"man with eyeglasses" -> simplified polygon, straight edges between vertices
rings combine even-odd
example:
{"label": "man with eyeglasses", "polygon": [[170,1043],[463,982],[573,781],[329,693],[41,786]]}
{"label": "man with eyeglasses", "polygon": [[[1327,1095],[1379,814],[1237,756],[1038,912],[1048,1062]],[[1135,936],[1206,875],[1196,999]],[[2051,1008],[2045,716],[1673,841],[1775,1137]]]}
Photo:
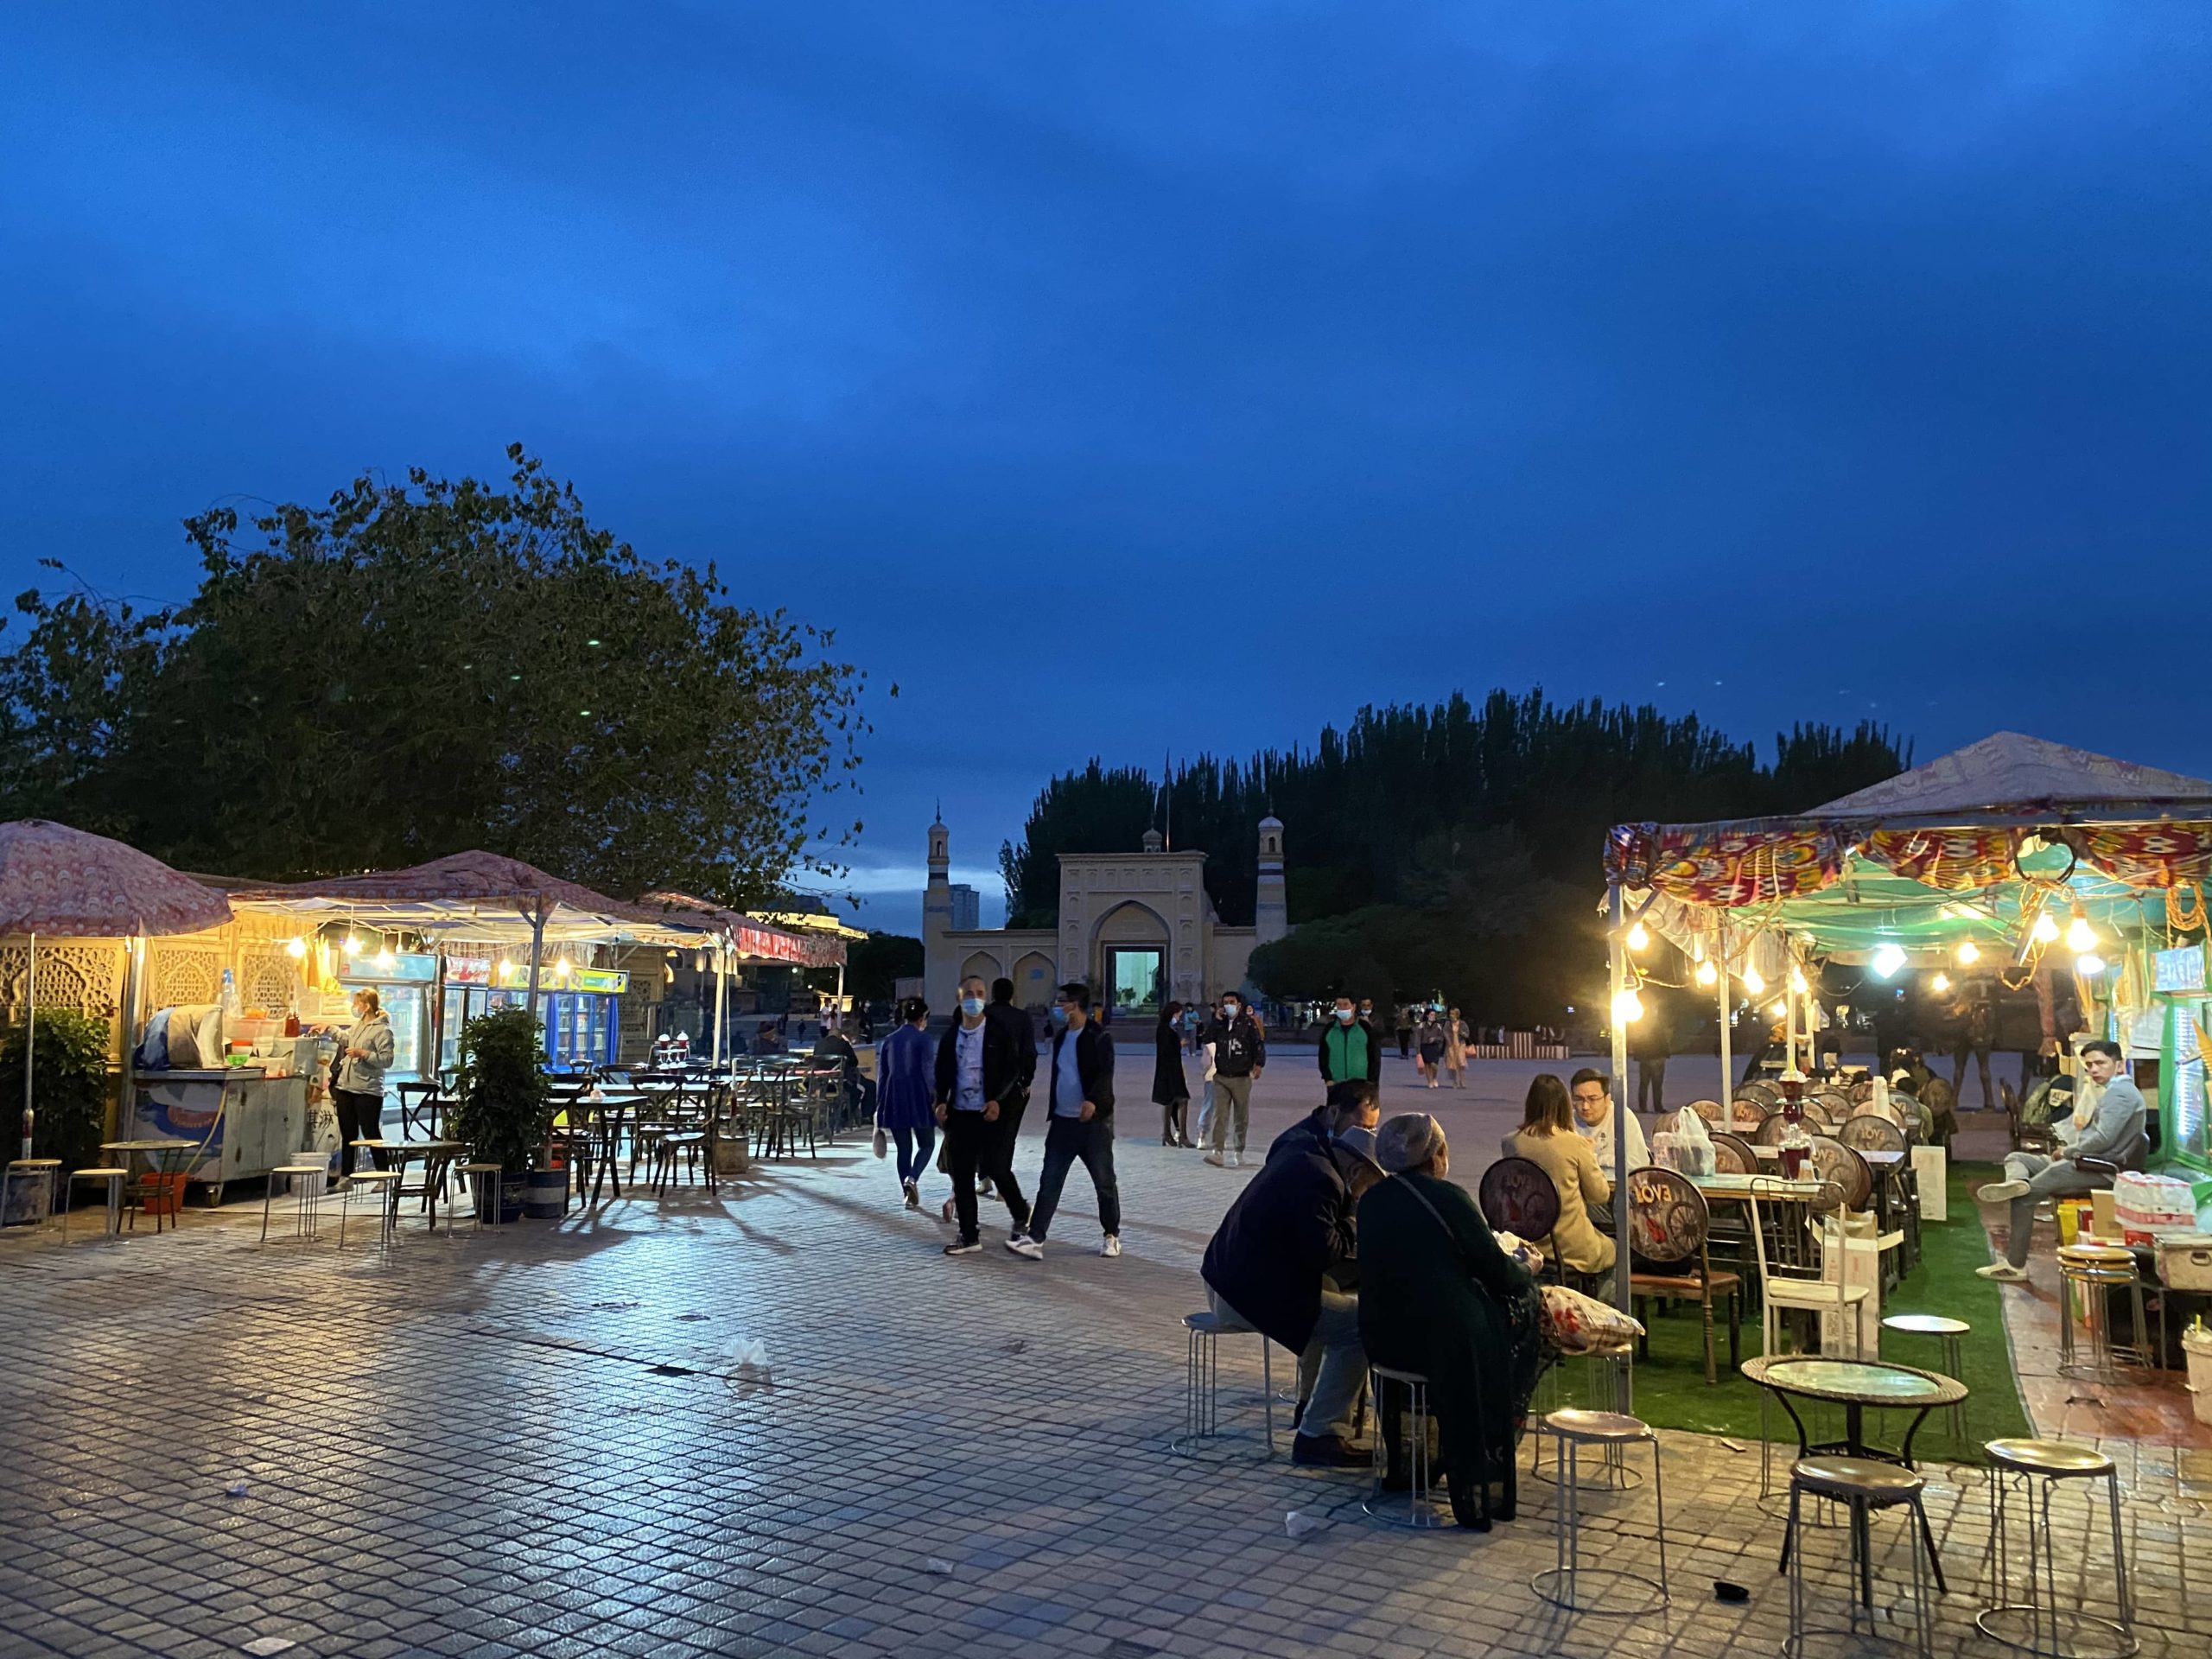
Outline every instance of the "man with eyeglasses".
{"label": "man with eyeglasses", "polygon": [[1121,1255],[1119,1194],[1113,1159],[1114,1048],[1110,1034],[1091,1015],[1090,988],[1079,982],[1062,986],[1052,1015],[1056,1025],[1049,1075],[1047,1135],[1036,1199],[1026,1228],[1019,1229],[1006,1241],[1008,1250],[1028,1260],[1042,1260],[1044,1244],[1071,1165],[1082,1161],[1094,1185],[1103,1237],[1100,1255],[1111,1259]]}

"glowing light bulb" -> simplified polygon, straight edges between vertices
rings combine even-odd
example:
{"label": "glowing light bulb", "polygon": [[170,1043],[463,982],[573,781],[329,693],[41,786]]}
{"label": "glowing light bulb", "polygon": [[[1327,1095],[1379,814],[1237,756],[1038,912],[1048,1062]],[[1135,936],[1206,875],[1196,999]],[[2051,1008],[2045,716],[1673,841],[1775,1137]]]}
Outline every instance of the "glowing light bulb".
{"label": "glowing light bulb", "polygon": [[1792,994],[1803,995],[1808,988],[1808,983],[1802,971],[1794,966],[1790,970],[1788,982],[1789,988]]}
{"label": "glowing light bulb", "polygon": [[1971,940],[1965,940],[1957,946],[1955,955],[1957,962],[1962,966],[1970,966],[1979,960],[1980,953],[1977,945]]}
{"label": "glowing light bulb", "polygon": [[1700,963],[1695,970],[1695,980],[1698,984],[1704,987],[1713,987],[1718,981],[1718,971],[1714,964],[1709,960]]}
{"label": "glowing light bulb", "polygon": [[1930,989],[1939,994],[1946,993],[1950,989],[1951,982],[1947,974],[1938,971],[1929,981]]}
{"label": "glowing light bulb", "polygon": [[1639,920],[1632,925],[1626,935],[1625,943],[1630,950],[1640,952],[1647,949],[1650,943],[1650,935],[1643,924]]}
{"label": "glowing light bulb", "polygon": [[2100,956],[2084,953],[2075,958],[2075,971],[2082,976],[2091,978],[2101,977],[2107,970],[2107,964]]}
{"label": "glowing light bulb", "polygon": [[362,947],[361,943],[358,937],[349,934],[344,941],[341,948],[345,956],[350,958],[358,956]]}
{"label": "glowing light bulb", "polygon": [[375,965],[381,969],[389,970],[395,966],[396,959],[393,952],[388,947],[379,950],[374,959]]}
{"label": "glowing light bulb", "polygon": [[497,974],[501,980],[512,976],[514,965],[511,959],[503,958],[498,963]]}
{"label": "glowing light bulb", "polygon": [[303,938],[295,937],[286,943],[285,949],[287,955],[296,960],[303,958],[307,953],[307,945]]}
{"label": "glowing light bulb", "polygon": [[1886,942],[1875,948],[1869,958],[1869,967],[1878,976],[1886,980],[1893,976],[1906,964],[1906,952],[1893,942]]}
{"label": "glowing light bulb", "polygon": [[1746,968],[1740,976],[1743,988],[1749,996],[1757,997],[1762,995],[1766,988],[1764,979],[1755,969]]}
{"label": "glowing light bulb", "polygon": [[2035,941],[2047,944],[2057,939],[2060,931],[2057,923],[2047,912],[2038,915],[2031,933]]}
{"label": "glowing light bulb", "polygon": [[1634,988],[1626,988],[1617,993],[1612,999],[1611,1007],[1614,1019],[1623,1024],[1633,1023],[1643,1017],[1644,1008],[1638,994]]}
{"label": "glowing light bulb", "polygon": [[2065,931],[2065,942],[2068,948],[2078,953],[2088,953],[2094,950],[2098,942],[2096,932],[2081,911],[2077,908]]}
{"label": "glowing light bulb", "polygon": [[1787,1017],[1787,1005],[1781,1001],[1777,1001],[1770,1006],[1767,1011],[1771,1017],[1780,1020]]}
{"label": "glowing light bulb", "polygon": [[556,961],[555,971],[557,978],[565,979],[569,976],[572,970],[572,964],[567,957],[563,957]]}

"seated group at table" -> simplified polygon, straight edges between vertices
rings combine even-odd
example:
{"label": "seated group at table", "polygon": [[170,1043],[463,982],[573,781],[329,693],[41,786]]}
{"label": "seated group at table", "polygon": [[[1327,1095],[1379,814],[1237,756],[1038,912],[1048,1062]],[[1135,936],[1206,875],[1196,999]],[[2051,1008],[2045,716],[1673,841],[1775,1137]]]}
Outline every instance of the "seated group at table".
{"label": "seated group at table", "polygon": [[[2050,1155],[2014,1151],[2005,1159],[2005,1179],[1978,1188],[1979,1201],[2009,1205],[2010,1229],[2005,1259],[1975,1269],[1980,1275],[2008,1283],[2025,1283],[2037,1206],[2044,1200],[2085,1195],[2112,1187],[2113,1171],[2142,1169],[2148,1152],[2146,1103],[2134,1084],[2122,1073],[2123,1057],[2118,1043],[2097,1039],[2080,1046],[2082,1077],[2075,1081],[2071,1114],[2054,1118],[2050,1126],[2056,1146]],[[2107,1165],[2110,1169],[2084,1168],[2085,1161]]]}
{"label": "seated group at table", "polygon": [[[1296,1463],[1362,1467],[1370,1456],[1355,1446],[1354,1420],[1370,1364],[1423,1374],[1442,1449],[1433,1482],[1448,1491],[1459,1522],[1477,1529],[1514,1516],[1513,1442],[1540,1371],[1541,1310],[1534,1279],[1500,1249],[1470,1195],[1446,1178],[1449,1158],[1442,1128],[1427,1114],[1404,1114],[1376,1128],[1379,1096],[1370,1081],[1334,1084],[1325,1105],[1276,1140],[1263,1167],[1230,1207],[1206,1249],[1201,1270],[1214,1313],[1237,1326],[1252,1329],[1299,1355],[1300,1401],[1292,1446]],[[1376,1427],[1389,1454],[1388,1484],[1404,1485],[1411,1463],[1401,1433],[1403,1401],[1387,1397],[1376,1402]],[[1494,1505],[1488,1487],[1503,1488]]]}

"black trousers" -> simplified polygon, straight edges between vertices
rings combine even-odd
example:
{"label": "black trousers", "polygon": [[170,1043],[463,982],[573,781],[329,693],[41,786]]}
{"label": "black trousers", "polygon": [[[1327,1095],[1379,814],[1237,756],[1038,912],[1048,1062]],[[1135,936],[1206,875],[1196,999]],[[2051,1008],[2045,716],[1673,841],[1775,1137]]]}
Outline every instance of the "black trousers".
{"label": "black trousers", "polygon": [[[340,1141],[338,1168],[340,1177],[352,1173],[353,1141],[359,1139],[382,1139],[383,1096],[334,1089],[331,1093],[338,1120]],[[381,1160],[376,1160],[376,1167],[382,1167]]]}
{"label": "black trousers", "polygon": [[952,1110],[945,1122],[946,1166],[951,1180],[960,1239],[971,1242],[980,1236],[976,1180],[979,1173],[991,1181],[1007,1206],[1014,1230],[1024,1230],[1032,1214],[1012,1172],[1011,1160],[1021,1113],[1002,1109],[998,1122],[986,1122],[980,1112]]}
{"label": "black trousers", "polygon": [[1663,1112],[1663,1086],[1667,1060],[1663,1056],[1639,1059],[1636,1062],[1637,1086],[1637,1110],[1656,1114]]}
{"label": "black trousers", "polygon": [[1185,1096],[1163,1104],[1163,1144],[1175,1145],[1186,1142],[1185,1116],[1188,1100]]}
{"label": "black trousers", "polygon": [[1054,1116],[1049,1122],[1035,1208],[1027,1230],[1032,1238],[1043,1243],[1060,1198],[1068,1173],[1074,1163],[1082,1161],[1096,1188],[1103,1233],[1118,1236],[1121,1226],[1120,1202],[1113,1158],[1112,1120],[1109,1115],[1085,1121]]}

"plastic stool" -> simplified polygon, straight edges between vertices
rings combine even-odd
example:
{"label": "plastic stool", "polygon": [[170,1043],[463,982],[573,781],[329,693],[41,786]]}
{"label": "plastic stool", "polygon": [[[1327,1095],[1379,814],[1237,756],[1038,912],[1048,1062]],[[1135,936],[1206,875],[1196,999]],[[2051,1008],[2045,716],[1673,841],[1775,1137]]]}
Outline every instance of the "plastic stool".
{"label": "plastic stool", "polygon": [[396,1236],[396,1215],[401,1173],[396,1170],[360,1173],[351,1177],[340,1198],[340,1229],[339,1244],[343,1249],[348,1220],[356,1188],[366,1187],[378,1194],[379,1219],[378,1244],[389,1247]]}
{"label": "plastic stool", "polygon": [[[1376,1422],[1372,1442],[1371,1471],[1375,1484],[1361,1508],[1370,1516],[1394,1525],[1420,1529],[1436,1528],[1444,1524],[1434,1508],[1428,1444],[1427,1378],[1421,1373],[1370,1365],[1369,1387],[1376,1403]],[[1410,1401],[1402,1427],[1411,1472],[1404,1512],[1396,1514],[1386,1506],[1384,1484],[1388,1471],[1388,1450],[1384,1428],[1383,1384],[1395,1383],[1409,1390]]]}
{"label": "plastic stool", "polygon": [[[105,1236],[119,1238],[122,1230],[124,1188],[129,1178],[129,1170],[117,1167],[79,1168],[71,1173],[68,1183],[70,1192],[80,1181],[105,1180],[107,1184]],[[65,1203],[63,1213],[63,1236],[66,1241],[68,1231],[69,1206]]]}
{"label": "plastic stool", "polygon": [[[1557,1443],[1559,1506],[1555,1513],[1555,1567],[1533,1575],[1529,1586],[1544,1600],[1571,1611],[1624,1616],[1651,1613],[1667,1606],[1670,1599],[1664,1536],[1663,1488],[1657,1435],[1645,1422],[1625,1414],[1568,1408],[1548,1413],[1538,1424],[1537,1435],[1551,1434]],[[1584,1576],[1580,1561],[1580,1481],[1579,1471],[1579,1452],[1584,1446],[1624,1448],[1637,1442],[1649,1445],[1653,1456],[1653,1480],[1660,1572],[1658,1580],[1618,1569],[1597,1569],[1595,1574],[1602,1584],[1643,1586],[1657,1592],[1656,1601],[1645,1598],[1629,1606],[1605,1606],[1578,1599]]]}
{"label": "plastic stool", "polygon": [[[1784,1546],[1790,1561],[1789,1633],[1782,1650],[1788,1659],[1799,1659],[1806,1635],[1818,1634],[1858,1635],[1861,1606],[1866,1610],[1869,1635],[1876,1635],[1868,1516],[1875,1510],[1905,1506],[1912,1514],[1907,1544],[1911,1560],[1916,1652],[1925,1659],[1932,1654],[1932,1617],[1923,1567],[1926,1522],[1922,1500],[1925,1482],[1917,1473],[1900,1465],[1862,1458],[1823,1455],[1800,1459],[1791,1466],[1790,1513]],[[1846,1504],[1851,1511],[1850,1552],[1853,1580],[1848,1629],[1840,1631],[1810,1629],[1806,1625],[1803,1577],[1804,1539],[1801,1524],[1800,1501],[1806,1495]],[[1930,1551],[1927,1560],[1934,1566],[1939,1591],[1942,1589],[1941,1569]]]}
{"label": "plastic stool", "polygon": [[[1887,1316],[1881,1320],[1882,1329],[1904,1335],[1935,1337],[1939,1345],[1940,1370],[1946,1376],[1963,1380],[1962,1338],[1973,1330],[1969,1322],[1942,1315],[1907,1313]],[[1967,1435],[1967,1406],[1964,1400],[1945,1410],[1951,1433],[1963,1446]]]}
{"label": "plastic stool", "polygon": [[328,1171],[327,1164],[296,1164],[278,1166],[270,1172],[265,1186],[260,1243],[267,1243],[276,1177],[288,1177],[291,1182],[291,1196],[295,1198],[294,1237],[312,1240],[318,1236],[319,1213],[322,1190]]}
{"label": "plastic stool", "polygon": [[[485,1198],[487,1187],[491,1192],[490,1224],[495,1228],[499,1225],[500,1191],[503,1165],[487,1162],[467,1162],[459,1166],[461,1173],[469,1179],[473,1202],[474,1230],[481,1231],[486,1224]],[[449,1204],[447,1210],[448,1232],[452,1232],[454,1206]]]}
{"label": "plastic stool", "polygon": [[[2137,1651],[2115,1470],[2112,1458],[2091,1447],[2051,1440],[2010,1438],[1987,1441],[1995,1593],[2003,1596],[2010,1592],[2006,1516],[2015,1491],[2026,1500],[2029,1599],[2024,1603],[2001,1602],[1985,1608],[1975,1618],[1981,1632],[2006,1646],[2056,1659],[2123,1659]],[[2063,1480],[2104,1481],[2111,1525],[2118,1620],[2088,1613],[2063,1603],[2059,1594],[2050,1512],[2052,1491]],[[2086,1634],[2107,1635],[2113,1643],[2101,1649],[2085,1647],[2080,1637]],[[2022,1614],[2026,1615],[2026,1640],[2018,1636]]]}
{"label": "plastic stool", "polygon": [[[1185,1422],[1183,1433],[1170,1441],[1170,1450],[1177,1455],[1195,1456],[1198,1443],[1218,1435],[1217,1341],[1222,1334],[1258,1334],[1255,1328],[1207,1310],[1185,1315],[1183,1321],[1187,1335]],[[1268,1456],[1274,1452],[1274,1393],[1270,1344],[1261,1337],[1263,1376],[1263,1395]]]}

